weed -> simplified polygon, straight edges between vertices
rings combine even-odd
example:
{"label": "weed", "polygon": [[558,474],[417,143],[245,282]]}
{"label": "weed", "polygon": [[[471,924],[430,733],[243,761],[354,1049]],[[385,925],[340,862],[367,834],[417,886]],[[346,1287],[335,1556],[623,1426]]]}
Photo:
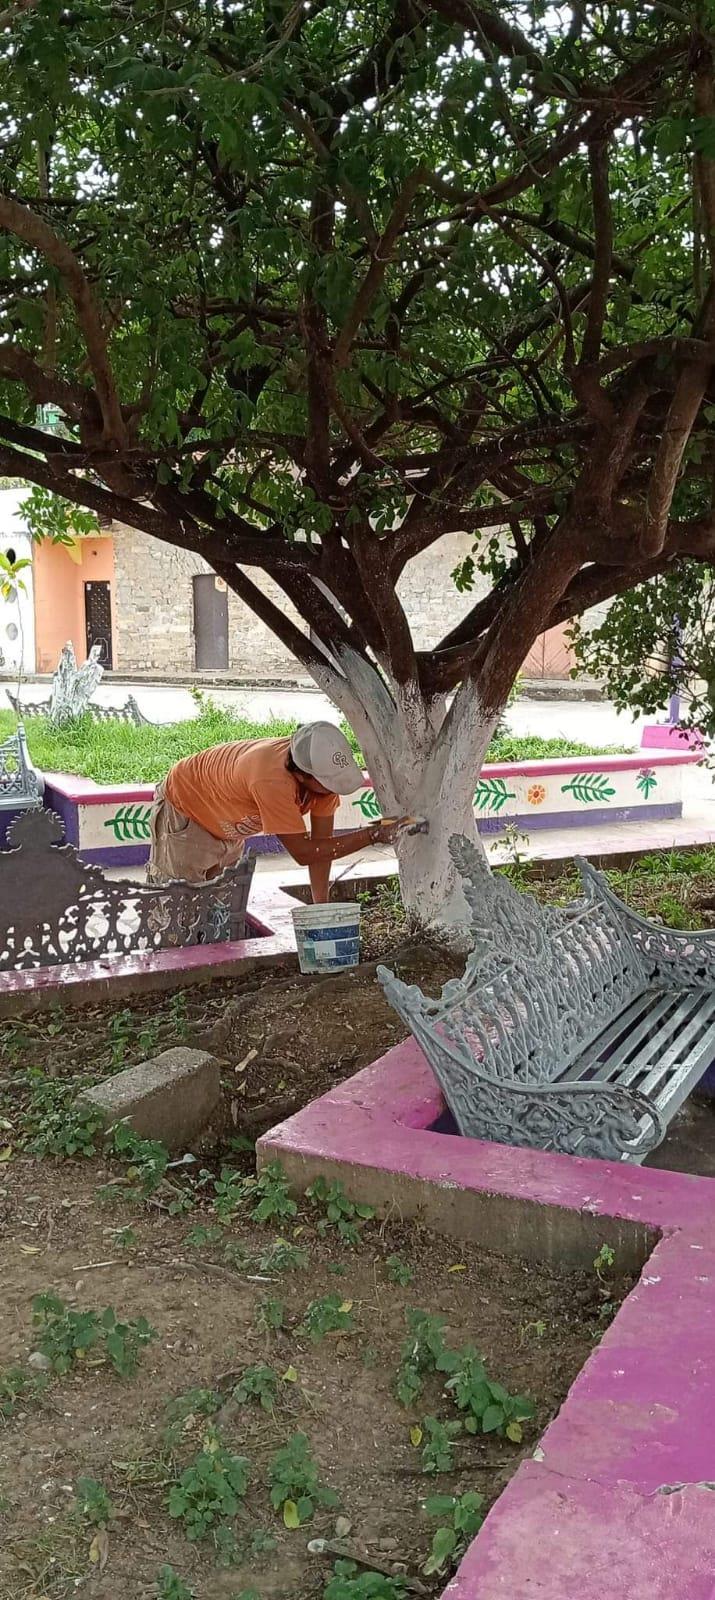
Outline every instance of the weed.
{"label": "weed", "polygon": [[76,1489],[76,1498],[77,1510],[84,1521],[95,1527],[106,1527],[114,1516],[114,1509],[107,1491],[100,1482],[90,1477],[82,1477],[78,1479]]}
{"label": "weed", "polygon": [[30,1373],[20,1368],[15,1367],[0,1371],[0,1418],[9,1420],[27,1404],[39,1398],[48,1383],[47,1375]]}
{"label": "weed", "polygon": [[240,1502],[246,1494],[250,1472],[249,1462],[245,1457],[234,1455],[225,1449],[216,1435],[210,1431],[205,1438],[203,1448],[171,1486],[168,1499],[168,1510],[171,1517],[181,1521],[187,1538],[193,1542],[203,1539],[215,1527],[227,1519],[235,1516]]}
{"label": "weed", "polygon": [[410,1308],[407,1312],[408,1336],[402,1346],[396,1389],[397,1397],[404,1406],[411,1406],[422,1391],[424,1375],[431,1372],[451,1373],[458,1358],[445,1344],[443,1333],[445,1319]]}
{"label": "weed", "polygon": [[50,1156],[69,1158],[78,1155],[90,1157],[96,1153],[98,1135],[102,1127],[102,1121],[95,1111],[77,1105],[78,1079],[56,1080],[47,1078],[43,1072],[35,1068],[24,1074],[24,1081],[30,1090],[29,1098],[21,1113],[19,1145],[30,1153],[41,1158]]}
{"label": "weed", "polygon": [[454,1441],[462,1433],[462,1423],[457,1421],[443,1422],[433,1416],[426,1416],[422,1424],[423,1447],[421,1455],[422,1469],[425,1474],[433,1475],[452,1471],[454,1466]]}
{"label": "weed", "polygon": [[666,925],[674,929],[687,930],[693,928],[693,914],[674,894],[664,893],[655,901],[654,912],[662,921]]}
{"label": "weed", "polygon": [[222,1168],[219,1178],[215,1181],[213,1207],[218,1218],[223,1222],[229,1221],[245,1200],[245,1180],[241,1175],[231,1168]]}
{"label": "weed", "polygon": [[359,1569],[355,1563],[350,1561],[338,1561],[335,1566],[333,1576],[328,1582],[323,1592],[323,1600],[404,1600],[408,1593],[406,1581],[399,1577],[393,1577]]}
{"label": "weed", "polygon": [[131,1224],[123,1227],[113,1230],[113,1242],[114,1248],[121,1250],[129,1250],[135,1248],[138,1242],[137,1235]]}
{"label": "weed", "polygon": [[285,1309],[282,1301],[274,1297],[268,1297],[259,1304],[257,1311],[256,1319],[259,1330],[265,1333],[276,1333],[283,1329],[285,1322]]}
{"label": "weed", "polygon": [[212,1540],[216,1555],[217,1563],[220,1567],[228,1568],[237,1565],[240,1559],[239,1548],[233,1528],[225,1521],[213,1529]]}
{"label": "weed", "polygon": [[393,1254],[387,1258],[386,1267],[388,1277],[391,1282],[402,1287],[407,1287],[414,1279],[414,1270],[408,1263],[403,1261],[398,1255]]}
{"label": "weed", "polygon": [[598,1281],[598,1290],[601,1301],[598,1313],[599,1321],[602,1325],[610,1320],[615,1308],[612,1293],[612,1284],[610,1277],[616,1261],[615,1251],[609,1246],[603,1243],[593,1263],[593,1267]]}
{"label": "weed", "polygon": [[250,1214],[253,1221],[264,1223],[277,1219],[293,1218],[297,1213],[297,1205],[289,1193],[287,1176],[279,1162],[271,1162],[258,1175],[244,1180],[246,1198],[256,1199],[256,1203]]}
{"label": "weed", "polygon": [[186,992],[182,989],[178,989],[171,997],[168,1007],[169,1018],[172,1029],[176,1037],[183,1041],[189,1037],[188,1007]]}
{"label": "weed", "polygon": [[500,1384],[489,1379],[481,1357],[472,1347],[467,1347],[458,1355],[445,1387],[463,1416],[465,1430],[471,1434],[495,1432],[518,1444],[522,1438],[522,1422],[534,1416],[534,1402],[522,1396],[513,1396]]}
{"label": "weed", "polygon": [[319,1343],[328,1333],[350,1333],[354,1331],[355,1325],[352,1313],[352,1300],[342,1300],[338,1294],[311,1301],[304,1314],[303,1320],[298,1330],[298,1335],[309,1338],[312,1343]]}
{"label": "weed", "polygon": [[316,1464],[313,1460],[307,1435],[297,1432],[275,1456],[269,1468],[270,1499],[275,1510],[282,1510],[284,1525],[290,1529],[297,1528],[311,1518],[316,1507],[334,1508],[338,1503],[338,1497],[333,1491],[321,1485]]}
{"label": "weed", "polygon": [[133,1028],[133,1018],[130,1009],[124,1009],[112,1018],[109,1027],[109,1033],[111,1049],[111,1067],[116,1070],[122,1067],[124,1063]]}
{"label": "weed", "polygon": [[124,1122],[120,1122],[111,1131],[111,1152],[129,1163],[127,1174],[130,1180],[137,1183],[142,1197],[148,1197],[154,1193],[164,1178],[169,1161],[169,1151],[161,1142],[143,1138]]}
{"label": "weed", "polygon": [[145,1024],[138,1034],[137,1042],[138,1050],[143,1058],[147,1058],[152,1055],[157,1045],[160,1034],[160,1025],[155,1019]]}
{"label": "weed", "polygon": [[252,1399],[257,1400],[262,1409],[271,1414],[274,1410],[278,1392],[279,1378],[274,1369],[264,1364],[256,1364],[247,1368],[232,1392],[233,1399],[242,1405]]}
{"label": "weed", "polygon": [[306,1269],[309,1263],[309,1256],[306,1250],[278,1237],[267,1249],[260,1254],[256,1263],[260,1272],[269,1274],[274,1273],[280,1274]]}
{"label": "weed", "polygon": [[377,1367],[379,1360],[379,1355],[377,1350],[371,1344],[363,1347],[361,1358],[363,1367],[367,1370],[373,1370]]}
{"label": "weed", "polygon": [[190,1433],[198,1418],[206,1418],[215,1415],[220,1409],[223,1403],[222,1395],[217,1391],[205,1388],[192,1388],[171,1400],[166,1407],[166,1439],[168,1444],[173,1444],[184,1435]]}
{"label": "weed", "polygon": [[156,1582],[156,1600],[195,1600],[195,1591],[181,1579],[171,1566],[167,1564],[162,1566],[159,1571]]}
{"label": "weed", "polygon": [[208,1246],[223,1244],[225,1239],[223,1227],[197,1224],[187,1234],[184,1242],[188,1246],[199,1249]]}
{"label": "weed", "polygon": [[422,1570],[429,1576],[441,1574],[448,1565],[456,1565],[468,1543],[478,1532],[484,1519],[482,1510],[483,1496],[474,1490],[459,1496],[432,1495],[424,1503],[424,1509],[427,1515],[444,1519],[434,1533],[430,1555]]}
{"label": "weed", "polygon": [[272,1530],[259,1528],[252,1531],[248,1546],[250,1556],[256,1556],[273,1552],[276,1548],[277,1542],[275,1535]]}
{"label": "weed", "polygon": [[353,1246],[358,1244],[360,1236],[360,1224],[375,1217],[375,1210],[372,1206],[355,1203],[349,1199],[339,1181],[328,1182],[325,1178],[319,1176],[306,1192],[306,1196],[316,1208],[323,1213],[317,1225],[319,1233],[325,1233],[329,1226],[333,1226],[343,1241]]}
{"label": "weed", "polygon": [[603,1282],[606,1273],[614,1267],[616,1258],[614,1249],[604,1243],[600,1248],[598,1253],[593,1262],[593,1269],[600,1282]]}
{"label": "weed", "polygon": [[93,1349],[100,1350],[100,1359],[108,1359],[117,1374],[124,1377],[132,1376],[136,1369],[141,1348],[157,1335],[144,1316],[126,1323],[118,1321],[115,1311],[109,1306],[101,1315],[95,1311],[72,1311],[61,1298],[47,1292],[33,1298],[33,1321],[39,1332],[38,1347],[48,1358],[55,1373],[64,1375]]}
{"label": "weed", "polygon": [[547,1324],[544,1320],[538,1319],[537,1320],[528,1322],[521,1327],[520,1334],[522,1340],[532,1332],[536,1340],[541,1340],[547,1332]]}

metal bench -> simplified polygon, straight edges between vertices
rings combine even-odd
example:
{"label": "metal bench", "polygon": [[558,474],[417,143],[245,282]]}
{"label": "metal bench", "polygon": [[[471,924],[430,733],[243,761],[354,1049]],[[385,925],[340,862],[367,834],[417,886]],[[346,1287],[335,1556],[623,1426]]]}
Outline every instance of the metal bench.
{"label": "metal bench", "polygon": [[15,818],[8,831],[9,848],[0,850],[0,973],[33,970],[65,963],[244,939],[246,928],[246,909],[256,858],[247,857],[209,883],[195,886],[176,881],[156,888],[126,880],[108,881],[97,867],[85,864],[72,845],[62,844],[63,821],[50,809],[38,808]]}
{"label": "metal bench", "polygon": [[[107,706],[91,703],[86,707],[86,712],[94,722],[122,722],[137,726],[151,725],[150,720],[142,713],[134,696],[130,694],[120,706]],[[41,701],[28,701],[23,698],[22,705],[16,695],[6,688],[7,698],[15,712],[24,716],[49,716],[51,702],[49,698]]]}
{"label": "metal bench", "polygon": [[44,780],[41,774],[34,768],[28,750],[24,728],[20,723],[15,732],[0,744],[0,810],[14,813],[41,805],[44,788]]}
{"label": "metal bench", "polygon": [[533,897],[517,892],[504,875],[493,876],[480,853],[467,839],[454,836],[449,847],[463,879],[472,917],[473,949],[462,978],[447,982],[438,1001],[427,998],[416,986],[407,986],[383,967],[377,970],[387,998],[409,1027],[431,1065],[460,1132],[468,1137],[586,1156],[641,1162],[662,1140],[675,1113],[715,1059],[715,931],[687,933],[651,923],[626,907],[596,870],[579,860],[584,896],[565,908],[541,907]]}

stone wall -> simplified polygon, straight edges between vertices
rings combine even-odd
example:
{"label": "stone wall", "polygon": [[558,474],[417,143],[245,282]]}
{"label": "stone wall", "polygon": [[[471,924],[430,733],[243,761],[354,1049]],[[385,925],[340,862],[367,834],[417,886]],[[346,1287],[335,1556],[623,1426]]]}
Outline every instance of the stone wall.
{"label": "stone wall", "polygon": [[[115,667],[122,672],[141,671],[191,673],[195,670],[192,576],[211,570],[199,556],[165,545],[140,532],[114,524],[113,531],[115,551],[116,629]],[[398,587],[418,648],[429,648],[465,614],[474,602],[475,594],[459,595],[449,574],[471,549],[472,539],[468,534],[449,534],[407,566]],[[307,676],[286,649],[236,596],[229,593],[229,672],[242,677],[292,682]],[[273,581],[252,571],[250,575],[279,605],[284,615],[296,615]]]}

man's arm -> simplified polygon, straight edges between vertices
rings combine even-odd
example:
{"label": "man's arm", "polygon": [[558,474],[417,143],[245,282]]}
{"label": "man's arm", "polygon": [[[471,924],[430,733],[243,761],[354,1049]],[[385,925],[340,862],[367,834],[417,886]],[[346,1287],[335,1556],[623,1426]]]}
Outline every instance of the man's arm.
{"label": "man's arm", "polygon": [[[331,865],[331,859],[314,861],[308,864],[313,904],[323,904],[328,902]],[[334,832],[334,814],[321,814],[311,813],[311,842],[332,841]]]}
{"label": "man's arm", "polygon": [[310,868],[313,863],[328,863],[340,859],[370,845],[393,843],[402,824],[402,818],[399,822],[377,823],[365,828],[348,832],[336,839],[334,836],[318,839],[305,833],[299,834],[281,834],[277,835],[283,847],[299,865]]}

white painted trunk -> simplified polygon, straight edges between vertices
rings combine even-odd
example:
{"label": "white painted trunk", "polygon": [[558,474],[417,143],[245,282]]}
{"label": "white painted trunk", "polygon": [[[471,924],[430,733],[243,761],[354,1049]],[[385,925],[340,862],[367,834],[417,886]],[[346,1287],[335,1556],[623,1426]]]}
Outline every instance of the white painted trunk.
{"label": "white painted trunk", "polygon": [[473,793],[500,709],[486,712],[479,702],[473,685],[463,684],[448,711],[443,701],[425,702],[414,685],[387,684],[375,670],[350,652],[342,651],[340,676],[332,670],[318,680],[349,720],[362,745],[368,770],[384,815],[410,815],[426,820],[428,832],[402,836],[397,847],[402,897],[410,924],[434,939],[464,948],[468,940],[468,911],[449,852],[449,838],[455,833],[466,834],[473,842],[478,840],[473,810]]}

